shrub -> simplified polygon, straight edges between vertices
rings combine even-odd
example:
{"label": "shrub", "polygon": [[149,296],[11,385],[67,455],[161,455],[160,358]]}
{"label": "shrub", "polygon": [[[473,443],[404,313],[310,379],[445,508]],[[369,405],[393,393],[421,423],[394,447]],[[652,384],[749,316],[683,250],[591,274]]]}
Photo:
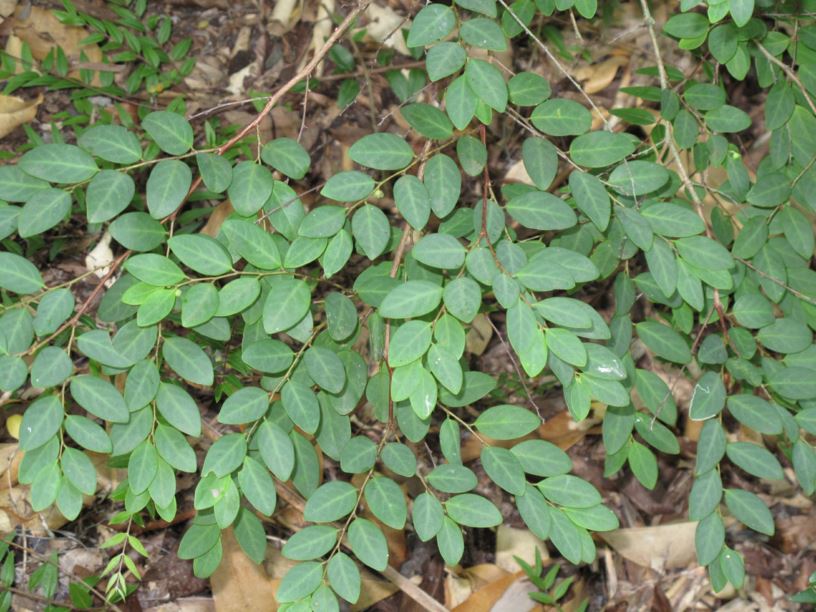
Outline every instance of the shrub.
{"label": "shrub", "polygon": [[[145,114],[137,126],[99,125],[77,130],[76,144],[67,144],[58,133],[0,171],[0,232],[3,237],[0,390],[18,394],[29,387],[43,389],[25,410],[20,437],[20,481],[30,485],[34,510],[55,506],[72,520],[95,489],[96,469],[81,449],[110,454],[113,465],[127,467],[127,481],[112,495],[124,508],[113,520],[129,525],[153,514],[171,522],[176,514],[176,471],[197,474],[196,514],[178,549],[199,576],[209,576],[221,562],[221,531],[231,527],[245,552],[259,563],[267,546],[261,517],[274,515],[280,490],[301,504],[307,526],[290,537],[282,554],[299,562],[284,578],[276,596],[287,608],[337,606],[336,596],[354,603],[360,591],[359,563],[382,572],[390,561],[383,525],[433,540],[446,564],[457,564],[464,551],[463,528],[494,528],[504,520],[496,504],[473,491],[478,477],[461,459],[462,435],[478,440],[483,471],[514,505],[529,529],[574,565],[595,560],[593,533],[619,527],[596,487],[572,473],[570,456],[548,441],[529,437],[543,422],[532,406],[504,402],[491,375],[469,368],[466,337],[476,317],[502,327],[524,379],[553,375],[575,420],[601,417],[606,478],[628,469],[648,489],[660,479],[658,456],[679,454],[678,424],[701,421],[687,517],[698,522],[695,545],[715,591],[745,581],[744,561],[723,521],[726,514],[766,537],[774,534],[774,518],[763,500],[731,477],[733,467],[759,479],[784,479],[782,462],[790,464],[806,496],[816,490],[816,455],[807,435],[816,435],[816,274],[812,269],[816,199],[816,29],[804,5],[756,0],[689,1],[657,32],[646,2],[640,2],[655,64],[640,71],[644,84],[624,89],[637,103],[604,113],[569,75],[558,52],[536,34],[541,17],[565,10],[596,20],[595,0],[457,0],[453,6],[431,3],[416,12],[405,39],[436,89],[421,90],[399,108],[412,133],[395,130],[366,134],[348,150],[359,169],[337,172],[319,187],[319,203],[307,211],[298,193],[311,186],[311,154],[292,138],[274,138],[253,155],[252,128],[196,150],[197,133],[182,114],[167,110]],[[52,231],[69,220],[93,232],[109,231],[116,253],[94,294],[78,303],[71,289],[82,277],[47,287],[45,251]],[[520,155],[531,182],[496,185],[487,163],[499,121],[526,133]],[[519,41],[529,41],[557,72],[558,90],[536,70],[512,73],[493,56]],[[125,596],[128,548],[142,546],[127,531],[113,538],[123,562],[108,566],[108,592]],[[663,361],[696,383],[687,412],[651,365]],[[214,238],[197,232],[210,202],[227,197],[234,210]],[[750,129],[769,137],[768,153],[749,172],[738,135]],[[749,82],[765,106],[755,121],[728,96],[737,81]],[[685,72],[664,63],[659,49],[671,46],[665,34],[690,54],[695,68]],[[223,435],[203,430],[197,398],[215,402]],[[426,439],[442,460],[432,470],[415,454]],[[191,441],[206,433],[213,441],[199,465]],[[602,314],[587,297],[612,291],[612,303]],[[416,477],[423,491],[410,499],[399,484]],[[350,417],[380,422],[377,437]],[[753,442],[735,441],[737,428],[754,432]],[[324,464],[334,464],[337,477],[323,481]],[[290,84],[273,97],[264,113],[291,88]]]}

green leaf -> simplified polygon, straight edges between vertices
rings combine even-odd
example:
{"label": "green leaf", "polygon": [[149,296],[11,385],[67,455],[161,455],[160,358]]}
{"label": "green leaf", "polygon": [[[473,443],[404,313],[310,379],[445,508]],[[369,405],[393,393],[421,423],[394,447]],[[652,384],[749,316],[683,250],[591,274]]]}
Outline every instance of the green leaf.
{"label": "green leaf", "polygon": [[149,213],[155,219],[162,219],[173,213],[180,206],[187,196],[192,183],[192,172],[189,166],[182,161],[169,159],[158,162],[151,171],[146,184],[146,200]]}
{"label": "green leaf", "polygon": [[417,467],[417,460],[412,450],[407,446],[403,444],[394,442],[386,444],[382,451],[381,458],[385,467],[399,475],[408,478],[415,475]]}
{"label": "green leaf", "polygon": [[112,219],[128,207],[135,193],[135,185],[133,180],[128,174],[111,170],[101,170],[91,181],[86,190],[86,202],[88,221],[92,223],[100,223]]}
{"label": "green leaf", "polygon": [[354,143],[349,150],[349,156],[357,163],[365,167],[380,170],[401,170],[410,164],[414,156],[413,150],[403,138],[391,133],[374,133],[363,137]]}
{"label": "green leaf", "polygon": [[130,489],[134,494],[139,494],[146,491],[155,477],[157,472],[159,458],[154,446],[147,441],[143,441],[136,448],[130,456],[128,463],[128,481]]}
{"label": "green leaf", "polygon": [[728,2],[731,15],[735,23],[739,27],[744,27],[749,21],[753,15],[755,0],[730,0]]}
{"label": "green leaf", "polygon": [[412,512],[412,522],[417,535],[421,541],[426,542],[438,534],[442,528],[444,516],[444,512],[441,503],[434,496],[427,492],[424,492],[417,496],[413,503]]}
{"label": "green leaf", "polygon": [[506,50],[507,46],[506,38],[499,25],[493,20],[479,17],[467,20],[461,25],[459,34],[463,41],[469,45],[480,48],[495,51],[502,51]]}
{"label": "green leaf", "polygon": [[777,319],[772,323],[760,329],[756,336],[757,340],[768,349],[782,354],[797,353],[808,348],[812,342],[812,334],[809,328],[802,323],[791,318],[784,317]]}
{"label": "green leaf", "polygon": [[175,235],[167,241],[171,251],[186,266],[203,275],[210,276],[216,276],[224,274],[232,270],[232,261],[226,250],[218,241],[205,235],[199,234]]}
{"label": "green leaf", "polygon": [[689,12],[674,15],[667,21],[663,27],[663,31],[667,34],[676,38],[696,38],[704,34],[708,28],[708,21],[704,15],[700,13]]}
{"label": "green leaf", "polygon": [[577,221],[575,213],[563,200],[549,193],[538,191],[530,191],[509,201],[506,207],[508,213],[523,226],[531,229],[544,230],[562,230],[567,229],[575,225]]}
{"label": "green leaf", "polygon": [[729,105],[724,105],[707,112],[704,117],[706,123],[711,130],[722,133],[733,133],[742,131],[749,128],[752,123],[750,116],[740,109]]}
{"label": "green leaf", "polygon": [[200,557],[210,550],[220,542],[220,530],[214,522],[208,524],[204,524],[193,522],[192,526],[185,532],[179,545],[178,556],[182,559],[188,560]]}
{"label": "green leaf", "polygon": [[733,516],[750,528],[766,535],[773,536],[775,531],[773,518],[769,509],[761,499],[751,492],[739,489],[725,489],[725,499],[726,505]]}
{"label": "green leaf", "polygon": [[42,396],[29,405],[23,415],[23,419],[21,423],[19,437],[21,450],[28,452],[41,447],[59,432],[64,416],[64,411],[61,401],[55,396]]}
{"label": "green leaf", "polygon": [[404,528],[407,516],[407,507],[403,493],[399,486],[391,479],[380,476],[376,476],[367,483],[364,492],[365,501],[374,516],[391,528],[400,530]]}
{"label": "green leaf", "polygon": [[311,293],[309,287],[304,281],[290,277],[274,277],[268,281],[270,290],[265,302],[263,310],[263,327],[267,334],[272,334],[291,329],[308,313],[311,303]]}
{"label": "green leaf", "polygon": [[611,187],[617,192],[627,196],[639,196],[653,192],[664,186],[669,179],[669,172],[663,167],[655,163],[638,160],[634,160],[618,166],[611,173],[608,181]]}
{"label": "green leaf", "polygon": [[115,125],[101,125],[97,124],[84,131],[78,138],[78,145],[95,156],[107,161],[119,164],[133,164],[141,160],[142,154],[140,143],[136,135],[123,126]]}
{"label": "green leaf", "polygon": [[32,364],[31,371],[31,386],[43,389],[61,384],[64,381],[69,377],[73,370],[73,364],[69,356],[63,349],[53,346],[46,346],[37,354]]}
{"label": "green leaf", "polygon": [[248,220],[228,219],[222,226],[222,232],[228,239],[230,249],[255,267],[265,270],[278,270],[281,266],[281,259],[277,244],[271,234],[253,222]]}
{"label": "green leaf", "polygon": [[111,452],[112,446],[110,439],[103,428],[93,421],[87,418],[75,415],[69,415],[64,422],[65,431],[69,434],[74,441],[84,448],[94,452],[107,454]]}
{"label": "green leaf", "polygon": [[542,191],[548,189],[554,179],[558,169],[558,156],[556,148],[547,139],[534,137],[525,140],[522,146],[522,159],[526,170],[536,187]]}
{"label": "green leaf", "polygon": [[401,215],[414,229],[421,230],[427,224],[430,214],[431,208],[430,195],[425,185],[416,177],[412,175],[404,175],[395,181],[393,192],[395,203]]}
{"label": "green leaf", "polygon": [[816,398],[816,378],[814,373],[814,369],[798,367],[789,367],[780,369],[768,375],[768,383],[773,390],[784,397],[795,400],[806,400]]}
{"label": "green leaf", "polygon": [[706,372],[697,382],[694,388],[690,402],[690,408],[689,417],[693,420],[702,420],[710,418],[719,414],[724,409],[727,393],[721,375],[716,372]]}
{"label": "green leaf", "polygon": [[0,198],[12,202],[24,202],[28,200],[39,191],[50,188],[49,184],[45,181],[40,180],[23,172],[21,167],[7,165],[0,168]]}
{"label": "green leaf", "polygon": [[228,475],[241,466],[247,453],[247,445],[245,437],[239,433],[231,433],[223,436],[215,441],[209,448],[201,471],[202,475],[212,472],[220,478]]}
{"label": "green leaf", "polygon": [[452,463],[448,464],[441,464],[437,466],[428,474],[427,479],[429,484],[440,491],[447,493],[463,493],[472,490],[478,483],[476,476],[470,469],[460,464]]}
{"label": "green leaf", "polygon": [[201,435],[201,420],[197,405],[191,396],[182,388],[176,385],[162,382],[159,386],[156,398],[158,411],[172,426],[190,436],[197,437]]}
{"label": "green leaf", "polygon": [[406,41],[408,47],[421,47],[442,39],[452,31],[456,24],[456,17],[450,7],[440,4],[429,4],[420,10],[415,16]]}
{"label": "green leaf", "polygon": [[65,219],[71,208],[71,198],[67,192],[59,189],[49,189],[40,191],[30,198],[23,207],[18,218],[18,232],[21,237],[28,238],[43,233],[58,224]]}
{"label": "green leaf", "polygon": [[356,488],[347,482],[339,481],[331,481],[322,485],[308,498],[304,510],[304,517],[306,521],[326,523],[338,520],[350,514],[357,507],[358,492]]}
{"label": "green leaf", "polygon": [[760,433],[771,435],[776,435],[782,433],[782,423],[776,409],[768,402],[756,396],[747,394],[729,395],[727,402],[728,409],[735,418],[746,426]]}
{"label": "green leaf", "polygon": [[298,564],[291,568],[285,575],[281,581],[275,596],[278,602],[284,604],[303,599],[313,593],[320,586],[323,575],[323,568],[321,563],[311,561]]}
{"label": "green leaf", "polygon": [[218,415],[219,422],[226,424],[240,424],[249,423],[262,417],[269,408],[269,397],[266,391],[257,387],[242,387],[236,391],[224,402]]}
{"label": "green leaf", "polygon": [[443,42],[433,46],[427,51],[426,58],[426,67],[429,79],[433,82],[440,80],[455,73],[464,66],[467,55],[463,47],[457,43],[451,42]]}
{"label": "green leaf", "polygon": [[491,108],[501,113],[505,112],[508,99],[507,87],[499,69],[485,61],[471,58],[465,69],[465,76],[467,83],[476,95]]}
{"label": "green leaf", "polygon": [[494,504],[487,499],[479,495],[467,493],[453,496],[444,503],[445,509],[450,518],[460,525],[477,528],[483,528],[494,527],[502,523],[503,519],[501,514]]}
{"label": "green leaf", "polygon": [[307,527],[291,536],[284,546],[281,552],[285,558],[297,561],[307,561],[321,557],[330,551],[336,545],[338,530],[333,527],[322,525],[314,525]]}
{"label": "green leaf", "polygon": [[206,188],[215,193],[222,193],[227,190],[232,180],[232,165],[225,159],[221,156],[210,153],[200,153],[196,155],[196,162],[202,179]]}
{"label": "green leaf", "polygon": [[177,113],[165,111],[158,111],[148,114],[142,121],[142,127],[163,151],[171,155],[182,155],[188,152],[192,146],[194,137],[192,127],[186,119]]}
{"label": "green leaf", "polygon": [[126,423],[129,419],[129,413],[122,395],[112,384],[96,376],[90,375],[81,375],[75,377],[71,380],[70,387],[71,394],[77,403],[93,415],[105,420],[120,423]]}
{"label": "green leaf", "polygon": [[36,266],[24,258],[16,254],[7,252],[0,252],[0,266],[4,271],[0,278],[0,287],[18,294],[29,294],[37,292],[46,285],[44,282],[41,275]]}
{"label": "green leaf", "polygon": [[481,413],[474,423],[474,425],[480,433],[497,440],[508,440],[522,437],[532,432],[541,425],[541,420],[535,413],[520,407],[506,404],[489,408]]}
{"label": "green leaf", "polygon": [[420,103],[414,103],[406,106],[402,108],[401,112],[406,121],[418,132],[428,138],[439,140],[450,138],[453,133],[453,126],[445,113],[441,110],[428,104]]}
{"label": "green leaf", "polygon": [[572,141],[569,152],[571,159],[577,164],[590,168],[600,168],[609,166],[622,160],[635,151],[635,146],[632,139],[626,134],[603,131],[597,131],[579,136]]}
{"label": "green leaf", "polygon": [[266,465],[278,479],[284,481],[289,479],[295,466],[295,450],[291,439],[281,427],[265,419],[260,426],[257,433],[259,450],[262,458]]}
{"label": "green leaf", "polygon": [[352,231],[355,239],[365,255],[370,259],[374,259],[383,253],[388,244],[390,237],[390,228],[387,217],[378,207],[367,204],[357,210],[352,219]]}
{"label": "green leaf", "polygon": [[785,478],[782,467],[774,455],[766,449],[756,444],[748,442],[735,442],[727,444],[726,453],[730,461],[748,473],[754,476],[771,480],[781,480]]}
{"label": "green leaf", "polygon": [[523,468],[520,462],[512,452],[504,448],[487,446],[482,449],[480,457],[481,462],[489,478],[504,490],[514,495],[520,495],[524,493],[526,481]]}
{"label": "green leaf", "polygon": [[698,215],[689,208],[675,203],[658,202],[641,208],[641,214],[649,223],[654,232],[664,236],[673,237],[685,237],[697,235],[704,231],[705,225]]}
{"label": "green leaf", "polygon": [[307,371],[312,379],[322,388],[331,393],[340,393],[344,388],[346,381],[345,371],[342,363],[336,353],[326,348],[314,346],[307,350],[304,356],[304,361]]}
{"label": "green leaf", "polygon": [[430,325],[422,321],[408,321],[399,327],[393,335],[388,352],[388,359],[390,367],[397,367],[407,365],[423,356],[431,345],[432,329]]}
{"label": "green leaf", "polygon": [[557,508],[550,508],[550,513],[552,521],[550,532],[550,539],[557,549],[566,559],[575,564],[579,563],[582,559],[581,531],[567,516],[563,511]]}
{"label": "green leaf", "polygon": [[383,317],[396,319],[418,317],[435,310],[441,301],[443,291],[442,287],[428,281],[415,280],[403,283],[397,286],[388,293],[379,308],[379,314]]}
{"label": "green leaf", "polygon": [[610,531],[618,529],[620,525],[617,516],[607,507],[600,504],[589,508],[563,508],[563,511],[573,523],[588,530],[597,531]]}
{"label": "green leaf", "polygon": [[514,104],[521,106],[533,106],[543,103],[551,94],[551,88],[549,82],[543,77],[533,72],[528,72],[524,71],[514,75],[510,80],[508,84],[510,101]]}
{"label": "green leaf", "polygon": [[205,386],[212,385],[214,377],[213,367],[210,359],[200,346],[186,338],[179,337],[165,338],[162,350],[162,354],[167,363],[174,372],[189,382]]}
{"label": "green leaf", "polygon": [[19,166],[26,174],[52,183],[63,184],[78,183],[93,177],[99,170],[92,157],[75,145],[61,144],[42,144],[29,151],[20,158]]}
{"label": "green leaf", "polygon": [[284,137],[275,139],[265,144],[261,152],[261,160],[294,180],[299,180],[303,178],[308,170],[311,163],[310,156],[300,143],[293,139]]}
{"label": "green leaf", "polygon": [[288,346],[278,340],[268,339],[264,339],[248,344],[243,350],[241,358],[246,364],[255,369],[265,373],[275,373],[282,372],[290,366],[294,358],[294,354]]}
{"label": "green leaf", "polygon": [[320,425],[320,409],[318,401],[315,395],[309,387],[299,381],[291,380],[283,386],[281,393],[284,408],[287,414],[295,424],[308,433],[315,433]]}
{"label": "green leaf", "polygon": [[[467,82],[465,75],[461,75],[453,80],[446,90],[444,99],[446,112],[454,126],[460,130],[464,130],[470,123],[475,113],[478,101]],[[457,143],[457,149],[459,149],[459,144],[465,137],[461,137]],[[464,140],[465,143],[469,143],[469,140]],[[459,154],[460,160],[463,155]]]}
{"label": "green leaf", "polygon": [[689,509],[688,514],[690,520],[701,520],[713,512],[719,505],[722,495],[722,482],[718,470],[713,469],[695,479],[689,498]]}
{"label": "green leaf", "polygon": [[411,252],[414,258],[419,262],[434,268],[447,269],[458,269],[464,265],[466,252],[465,247],[455,238],[448,234],[435,234],[424,236],[413,248]]}
{"label": "green leaf", "polygon": [[270,171],[266,168],[254,162],[245,161],[239,163],[234,167],[230,184],[227,190],[228,196],[236,211],[243,216],[251,216],[261,209],[271,196],[274,188],[274,180]]}
{"label": "green leaf", "polygon": [[661,324],[656,321],[645,321],[635,326],[639,337],[650,350],[663,359],[681,364],[691,362],[691,354],[686,341],[679,333],[667,326]]}
{"label": "green leaf", "polygon": [[327,566],[327,575],[330,586],[338,595],[350,603],[355,603],[359,600],[361,585],[361,579],[359,570],[354,562],[349,556],[342,552],[338,552],[330,560]]}
{"label": "green leaf", "polygon": [[165,240],[166,233],[162,225],[148,214],[140,212],[125,213],[117,218],[109,225],[109,230],[113,238],[123,246],[128,249],[136,251],[149,251],[154,249]]}
{"label": "green leaf", "polygon": [[544,102],[536,107],[530,116],[530,120],[535,127],[545,134],[552,136],[575,136],[583,134],[590,130],[592,122],[592,116],[586,108],[577,102],[563,98],[555,98]]}
{"label": "green leaf", "polygon": [[437,545],[441,555],[447,565],[456,565],[461,559],[464,552],[464,539],[460,527],[450,518],[445,515],[441,529],[437,534]]}
{"label": "green leaf", "polygon": [[525,482],[525,489],[522,495],[516,495],[516,502],[520,516],[532,533],[540,539],[546,539],[549,537],[552,521],[548,504],[540,492],[531,484]]}
{"label": "green leaf", "polygon": [[725,543],[725,530],[722,519],[718,513],[712,513],[699,522],[695,531],[695,543],[699,565],[708,565],[717,559]]}
{"label": "green leaf", "polygon": [[453,210],[458,202],[461,190],[461,176],[460,171],[453,159],[443,154],[436,154],[426,162],[423,179],[430,201],[431,208],[435,215],[441,219],[449,215]]}
{"label": "green leaf", "polygon": [[565,474],[572,469],[572,462],[568,455],[554,444],[543,440],[527,440],[513,446],[510,451],[519,461],[525,472],[536,476],[547,477]]}
{"label": "green leaf", "polygon": [[328,180],[320,192],[323,197],[342,202],[353,202],[362,200],[372,193],[375,187],[375,181],[368,175],[358,171],[348,171],[335,174]]}
{"label": "green leaf", "polygon": [[653,452],[641,443],[633,440],[629,446],[628,455],[628,463],[633,473],[641,484],[646,488],[652,490],[656,486],[658,475],[658,467],[657,460]]}
{"label": "green leaf", "polygon": [[184,472],[192,473],[196,471],[197,467],[197,461],[195,452],[187,441],[183,434],[174,428],[160,423],[156,427],[154,434],[154,442],[161,458],[174,468]]}
{"label": "green leaf", "polygon": [[574,508],[589,508],[602,502],[601,496],[595,487],[585,480],[569,474],[563,474],[543,479],[537,485],[540,491],[547,499],[556,504]]}
{"label": "green leaf", "polygon": [[386,539],[379,527],[368,519],[356,518],[350,525],[348,531],[349,544],[354,555],[364,564],[377,571],[383,571],[388,565],[389,553]]}

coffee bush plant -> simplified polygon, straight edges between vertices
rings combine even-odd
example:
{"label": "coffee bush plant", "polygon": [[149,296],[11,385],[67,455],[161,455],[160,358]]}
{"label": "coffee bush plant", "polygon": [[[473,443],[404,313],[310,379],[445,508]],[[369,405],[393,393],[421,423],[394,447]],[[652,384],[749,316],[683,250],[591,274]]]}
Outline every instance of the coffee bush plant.
{"label": "coffee bush plant", "polygon": [[[569,75],[562,58],[539,34],[541,23],[556,12],[571,11],[578,25],[600,19],[596,0],[460,0],[423,5],[403,32],[408,48],[424,62],[420,88],[398,111],[411,132],[395,127],[362,136],[347,151],[356,166],[315,185],[311,154],[292,138],[211,142],[183,117],[183,105],[144,114],[135,122],[102,122],[40,143],[0,170],[0,288],[0,389],[27,402],[21,428],[19,481],[31,486],[31,504],[38,512],[52,505],[73,520],[96,489],[96,468],[83,450],[110,455],[111,465],[127,468],[127,480],[112,494],[122,507],[114,521],[128,526],[150,517],[174,520],[177,472],[195,474],[195,515],[177,550],[205,578],[218,568],[228,527],[248,556],[260,563],[267,548],[263,518],[275,516],[279,496],[300,500],[306,527],[290,536],[281,553],[298,562],[283,579],[276,597],[285,609],[338,609],[338,598],[354,603],[361,591],[360,565],[384,572],[390,556],[383,525],[435,543],[446,564],[456,565],[464,553],[463,529],[497,527],[504,519],[496,504],[475,491],[478,476],[461,459],[462,436],[478,441],[482,470],[515,506],[529,529],[573,565],[596,559],[593,534],[620,526],[595,486],[573,474],[570,457],[552,443],[530,436],[543,422],[531,404],[503,401],[494,376],[470,368],[466,337],[476,317],[494,321],[529,383],[551,376],[575,421],[601,417],[606,478],[629,470],[646,489],[657,486],[660,456],[679,455],[678,432],[688,420],[701,422],[687,516],[697,523],[696,550],[715,591],[744,585],[745,567],[726,517],[765,537],[774,535],[774,517],[763,499],[739,483],[793,478],[808,497],[816,490],[816,349],[816,274],[811,267],[816,206],[816,1],[684,0],[664,25],[655,24],[646,2],[634,2],[652,42],[629,96],[631,107],[602,111]],[[113,259],[97,292],[80,300],[71,289],[85,276],[60,284],[43,281],[54,258],[68,257],[51,238],[67,224],[112,237]],[[523,133],[519,157],[532,183],[501,183],[488,165],[499,127]],[[125,550],[142,546],[127,530],[107,544],[123,551],[106,570],[108,593],[126,594],[126,573],[139,577]],[[695,385],[687,411],[651,365],[664,364]],[[494,57],[512,46],[552,70],[513,71]],[[198,232],[212,205],[227,198],[234,209],[213,237]],[[747,165],[741,134],[749,133],[766,154]],[[200,403],[217,406],[217,426],[202,423]],[[688,71],[664,60],[667,55],[688,57]],[[320,190],[309,210],[298,194]],[[207,451],[200,461],[194,449],[201,439]],[[416,496],[400,485],[415,478]],[[754,433],[738,442],[737,429]]]}

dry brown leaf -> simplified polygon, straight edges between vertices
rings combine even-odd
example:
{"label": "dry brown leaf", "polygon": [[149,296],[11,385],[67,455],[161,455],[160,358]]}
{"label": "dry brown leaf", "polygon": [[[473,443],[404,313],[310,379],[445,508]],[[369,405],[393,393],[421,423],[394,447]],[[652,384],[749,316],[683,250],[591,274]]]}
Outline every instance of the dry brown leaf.
{"label": "dry brown leaf", "polygon": [[561,411],[554,416],[549,418],[539,427],[538,432],[540,437],[555,444],[563,450],[567,450],[581,440],[596,423],[596,418],[586,419],[577,424],[568,411]]}
{"label": "dry brown leaf", "polygon": [[38,107],[43,100],[43,96],[39,94],[38,99],[27,101],[15,96],[10,96],[0,95],[0,140],[20,126],[29,123],[35,118]]}
{"label": "dry brown leaf", "polygon": [[485,352],[493,333],[493,328],[486,314],[480,312],[474,319],[466,336],[466,341],[467,351],[472,354],[478,356]]}
{"label": "dry brown leaf", "polygon": [[626,528],[599,534],[613,549],[627,559],[641,566],[656,570],[685,568],[694,562],[696,557],[694,540],[697,522],[681,522],[649,527]]}
{"label": "dry brown leaf", "polygon": [[145,608],[146,612],[215,612],[215,605],[213,599],[208,597],[188,597],[176,599],[174,602],[165,603],[155,607]]}
{"label": "dry brown leaf", "polygon": [[503,524],[498,527],[496,537],[496,565],[509,572],[516,572],[520,569],[515,556],[532,565],[535,563],[535,550],[538,549],[542,559],[546,561],[549,557],[547,549],[543,542],[528,530],[513,528]]}
{"label": "dry brown leaf", "polygon": [[[80,62],[82,52],[85,57],[84,61],[91,63],[101,63],[104,55],[96,44],[82,44],[82,41],[90,34],[86,29],[75,26],[68,26],[60,22],[49,9],[26,5],[17,9],[14,18],[10,20],[12,33],[29,45],[33,57],[39,61],[43,60],[56,45],[61,47],[72,64]],[[73,77],[78,77],[78,70],[73,70],[68,74]],[[98,81],[98,75],[93,80]]]}
{"label": "dry brown leaf", "polygon": [[583,82],[584,89],[589,96],[603,90],[613,82],[619,69],[628,63],[629,59],[625,57],[618,56],[614,56],[602,62],[596,63],[581,67],[576,70],[574,75],[579,81]]}
{"label": "dry brown leaf", "polygon": [[453,608],[457,612],[480,612],[494,610],[498,612],[502,610],[512,610],[516,612],[527,612],[536,608],[534,603],[527,594],[530,590],[523,585],[531,586],[524,578],[523,572],[509,573],[494,581],[474,591],[464,602]]}
{"label": "dry brown leaf", "polygon": [[223,549],[222,561],[210,579],[216,612],[245,612],[249,610],[277,610],[274,595],[277,586],[269,578],[263,568],[247,557],[234,537],[232,528],[222,532],[221,540]]}

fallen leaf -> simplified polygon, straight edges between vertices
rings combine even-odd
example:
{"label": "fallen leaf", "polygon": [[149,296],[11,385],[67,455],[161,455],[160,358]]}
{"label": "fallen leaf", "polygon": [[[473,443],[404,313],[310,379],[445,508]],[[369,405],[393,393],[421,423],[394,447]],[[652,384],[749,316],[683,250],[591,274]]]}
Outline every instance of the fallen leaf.
{"label": "fallen leaf", "polygon": [[515,558],[516,556],[531,565],[535,564],[535,549],[539,550],[542,560],[546,561],[549,557],[547,549],[543,542],[527,529],[516,529],[503,524],[498,527],[496,537],[496,565],[509,572],[517,572],[520,568]]}
{"label": "fallen leaf", "polygon": [[248,558],[237,542],[231,529],[223,530],[221,540],[223,549],[222,561],[210,579],[216,612],[244,612],[250,610],[278,610],[274,596],[278,581],[270,580],[262,565],[258,565]]}
{"label": "fallen leaf", "polygon": [[30,122],[35,118],[38,107],[44,99],[41,94],[34,100],[27,101],[15,96],[10,96],[0,95],[0,138],[4,137],[20,126]]}
{"label": "fallen leaf", "polygon": [[[95,44],[83,44],[83,40],[91,34],[84,28],[66,25],[61,22],[51,10],[30,5],[26,3],[22,6],[17,8],[14,18],[10,20],[12,33],[28,44],[32,55],[37,61],[42,61],[55,46],[60,46],[73,65],[81,61],[93,64],[102,63],[103,55],[99,47]],[[75,69],[70,72],[69,76],[75,77],[79,76],[79,71]],[[98,75],[94,75],[94,82],[98,84]]]}
{"label": "fallen leaf", "polygon": [[695,562],[696,556],[694,539],[697,522],[681,522],[649,527],[626,528],[598,534],[617,552],[627,559],[643,567],[656,570],[684,568]]}

